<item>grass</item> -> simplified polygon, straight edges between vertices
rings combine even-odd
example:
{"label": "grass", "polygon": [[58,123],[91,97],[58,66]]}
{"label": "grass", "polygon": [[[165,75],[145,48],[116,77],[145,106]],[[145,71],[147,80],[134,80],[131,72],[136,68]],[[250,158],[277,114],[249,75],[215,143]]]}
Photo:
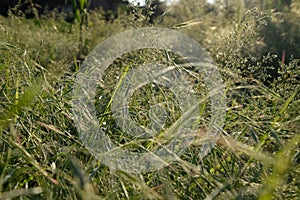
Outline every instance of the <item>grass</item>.
{"label": "grass", "polygon": [[[210,118],[210,100],[205,100],[201,105],[201,118],[194,142],[177,161],[162,169],[141,174],[132,174],[110,169],[94,157],[84,146],[75,127],[71,105],[74,80],[85,54],[79,55],[82,37],[86,40],[85,47],[90,50],[100,42],[114,34],[125,30],[129,27],[146,26],[146,22],[135,21],[132,15],[123,15],[111,22],[105,22],[100,13],[91,13],[89,17],[89,27],[79,27],[78,22],[68,23],[61,18],[41,17],[38,24],[35,19],[26,19],[15,16],[8,18],[0,17],[0,100],[0,199],[264,199],[299,199],[300,171],[299,166],[300,94],[299,87],[300,65],[299,54],[282,62],[281,57],[274,52],[264,53],[270,38],[264,40],[265,27],[279,26],[278,15],[269,11],[251,10],[236,10],[232,20],[225,20],[222,11],[216,17],[210,13],[201,19],[194,10],[190,12],[188,8],[177,7],[166,14],[162,22],[156,25],[170,28],[174,27],[194,38],[207,49],[216,62],[226,84],[227,109],[225,122],[221,135],[212,151],[203,160],[199,157]],[[132,144],[132,150],[138,152],[156,149],[157,140],[143,142],[139,141],[117,127],[109,105],[116,85],[126,70],[134,68],[141,64],[156,61],[180,65],[185,61],[170,53],[168,57],[164,52],[148,49],[129,53],[116,60],[107,70],[97,92],[97,98],[102,97],[97,103],[99,121],[105,122],[106,134],[110,136],[116,144]],[[134,93],[130,103],[130,112],[142,125],[147,126],[151,120],[151,116],[144,114],[156,104],[169,102],[163,105],[169,113],[165,130],[173,125],[180,116],[179,106],[168,89],[159,85],[147,85]],[[199,99],[205,99],[207,91],[202,77],[190,75],[196,72],[190,68],[185,74]],[[283,13],[294,27],[298,27],[299,5],[294,2],[291,13]],[[293,27],[289,33],[290,48],[298,41]],[[275,68],[276,76],[270,77],[270,71]],[[202,7],[193,6],[203,13]],[[286,49],[290,52],[294,49]]]}

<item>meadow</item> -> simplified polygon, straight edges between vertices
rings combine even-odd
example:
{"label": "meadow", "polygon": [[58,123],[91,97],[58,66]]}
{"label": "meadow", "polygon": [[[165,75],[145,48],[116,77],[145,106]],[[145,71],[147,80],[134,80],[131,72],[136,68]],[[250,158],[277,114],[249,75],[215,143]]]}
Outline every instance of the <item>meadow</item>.
{"label": "meadow", "polygon": [[[0,16],[0,199],[174,199],[300,199],[300,193],[300,59],[300,1],[293,1],[290,8],[283,7],[278,9],[254,5],[250,7],[243,4],[235,4],[230,7],[222,7],[220,2],[212,5],[197,1],[190,0],[171,7],[163,7],[164,13],[150,20],[153,9],[149,7],[141,8],[131,6],[128,12],[118,11],[118,16],[109,19],[103,11],[97,10],[86,13],[79,9],[79,17],[75,15],[73,22],[66,20],[69,16],[53,11],[27,19],[21,12],[15,12],[7,17]],[[226,85],[226,115],[220,136],[211,152],[204,159],[200,158],[203,137],[209,124],[211,115],[211,103],[207,97],[207,89],[201,76],[190,76],[188,80],[196,95],[201,100],[200,111],[199,133],[193,142],[176,161],[159,170],[137,174],[111,169],[90,153],[81,140],[75,124],[72,104],[74,83],[78,72],[86,56],[100,43],[114,35],[130,29],[149,26],[168,28],[185,34],[197,41],[207,51],[214,61]],[[167,64],[181,64],[186,61],[171,52],[165,52],[154,49],[145,49],[126,54],[115,60],[107,70],[97,90],[96,107],[100,125],[105,124],[106,133],[117,144],[125,145],[130,143],[133,152],[150,151],[156,148],[155,141],[140,142],[117,127],[110,107],[116,86],[125,72],[142,64],[160,61]],[[144,114],[154,105],[164,102],[172,103],[164,105],[168,112],[167,128],[173,125],[180,116],[178,102],[172,101],[172,93],[166,87],[148,85],[134,93],[130,103],[130,113],[141,125],[146,126],[151,122],[151,116]],[[191,69],[186,75],[195,73]]]}

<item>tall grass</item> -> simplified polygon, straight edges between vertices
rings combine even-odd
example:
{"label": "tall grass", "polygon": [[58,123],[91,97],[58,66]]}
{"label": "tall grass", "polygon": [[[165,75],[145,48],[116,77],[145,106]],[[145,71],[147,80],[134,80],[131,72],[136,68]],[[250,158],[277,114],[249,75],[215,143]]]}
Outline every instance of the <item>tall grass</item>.
{"label": "tall grass", "polygon": [[[80,35],[84,36],[88,42],[88,51],[113,34],[123,31],[129,26],[137,27],[147,25],[143,22],[136,21],[130,16],[121,16],[112,22],[106,22],[99,13],[90,13],[89,30],[81,29],[61,19],[40,18],[38,25],[32,20],[14,16],[7,18],[0,17],[0,93],[0,199],[259,199],[299,199],[299,143],[300,117],[299,85],[300,63],[298,57],[291,58],[286,62],[281,62],[280,57],[272,52],[265,54],[266,43],[263,39],[263,29],[271,23],[278,23],[277,18],[268,11],[238,9],[229,22],[220,10],[216,17],[211,13],[204,16],[195,16],[195,12],[179,6],[164,15],[163,21],[157,25],[170,28],[174,27],[199,41],[215,59],[225,81],[228,102],[226,120],[220,137],[211,153],[203,159],[198,158],[209,118],[209,100],[203,104],[202,126],[194,142],[178,160],[163,169],[142,174],[130,174],[110,169],[92,156],[82,144],[74,124],[71,106],[73,83],[81,63],[76,58],[80,48]],[[132,68],[144,63],[160,60],[161,62],[182,64],[182,60],[174,55],[152,50],[144,50],[130,53],[115,61],[107,70],[104,85],[100,85],[96,94],[103,97],[97,106],[99,119],[106,122],[107,134],[117,143],[135,142],[135,140],[118,129],[110,112],[108,104],[114,92],[115,86],[127,67]],[[134,93],[131,104],[131,113],[143,125],[148,125],[150,117],[143,114],[153,105],[170,98],[172,94],[163,87],[155,88],[148,86]],[[200,76],[190,80],[196,93],[200,99],[208,93]],[[167,106],[170,116],[169,125],[175,122],[179,116],[175,101]],[[270,79],[267,69],[276,67],[277,76]],[[296,2],[292,10],[292,15],[299,16]],[[143,148],[153,149],[153,143],[142,143]],[[197,5],[192,8],[204,12],[203,7]],[[141,151],[141,146],[133,147],[137,151]],[[279,69],[275,63],[281,63]],[[190,11],[193,16],[186,16]],[[133,24],[127,25],[128,20]]]}

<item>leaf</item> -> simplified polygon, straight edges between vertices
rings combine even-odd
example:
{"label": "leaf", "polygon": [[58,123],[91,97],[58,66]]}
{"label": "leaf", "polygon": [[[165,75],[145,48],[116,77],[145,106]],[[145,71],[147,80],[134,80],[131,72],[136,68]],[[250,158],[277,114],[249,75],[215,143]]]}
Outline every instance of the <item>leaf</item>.
{"label": "leaf", "polygon": [[80,10],[82,12],[84,10],[86,2],[86,0],[79,0]]}
{"label": "leaf", "polygon": [[6,112],[0,113],[0,129],[6,127],[10,122],[10,120],[20,113],[22,110],[22,108],[31,105],[33,102],[34,104],[34,99],[37,97],[41,90],[43,85],[43,81],[39,80],[38,81],[28,88],[22,96],[18,101],[18,103],[16,104],[11,105]]}

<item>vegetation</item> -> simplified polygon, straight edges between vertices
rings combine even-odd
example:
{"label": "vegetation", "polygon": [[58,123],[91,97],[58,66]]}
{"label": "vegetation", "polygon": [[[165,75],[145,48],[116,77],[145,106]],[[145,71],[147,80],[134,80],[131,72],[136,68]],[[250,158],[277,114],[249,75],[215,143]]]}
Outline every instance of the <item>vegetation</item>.
{"label": "vegetation", "polygon": [[[239,1],[229,6],[227,1],[217,1],[212,5],[202,0],[186,0],[170,7],[163,4],[155,4],[164,12],[154,18],[150,18],[155,10],[154,5],[148,4],[143,8],[131,6],[129,14],[120,10],[117,18],[108,22],[102,10],[86,12],[84,3],[77,6],[74,22],[67,22],[63,13],[49,13],[29,19],[20,13],[6,17],[0,16],[0,180],[0,199],[264,199],[299,199],[300,189],[300,153],[299,149],[300,137],[300,83],[300,37],[298,33],[300,29],[300,1],[292,1],[291,5],[280,1]],[[193,143],[177,161],[160,170],[139,174],[132,174],[110,169],[94,157],[83,145],[75,126],[71,103],[74,80],[83,60],[96,45],[113,35],[132,28],[154,26],[171,28],[186,34],[201,44],[209,53],[214,60],[226,84],[227,109],[225,122],[221,135],[214,148],[204,159],[200,159],[202,137],[210,120],[210,100],[202,102],[201,107],[203,113],[198,135]],[[134,143],[134,151],[152,150],[156,142],[143,144],[119,130],[110,111],[109,103],[113,95],[115,86],[126,71],[139,65],[156,61],[180,65],[185,61],[170,52],[164,52],[153,49],[145,49],[124,55],[112,63],[103,79],[105,84],[99,84],[96,98],[103,97],[97,104],[99,122],[105,122],[106,133],[118,144]],[[149,124],[150,117],[144,114],[153,105],[170,100],[172,94],[168,89],[158,85],[154,88],[148,85],[135,93],[132,98],[130,112],[143,126]],[[202,100],[207,93],[202,77],[191,76],[189,80],[197,96]],[[170,126],[180,117],[177,102],[173,102],[167,107],[169,118],[167,125]]]}

